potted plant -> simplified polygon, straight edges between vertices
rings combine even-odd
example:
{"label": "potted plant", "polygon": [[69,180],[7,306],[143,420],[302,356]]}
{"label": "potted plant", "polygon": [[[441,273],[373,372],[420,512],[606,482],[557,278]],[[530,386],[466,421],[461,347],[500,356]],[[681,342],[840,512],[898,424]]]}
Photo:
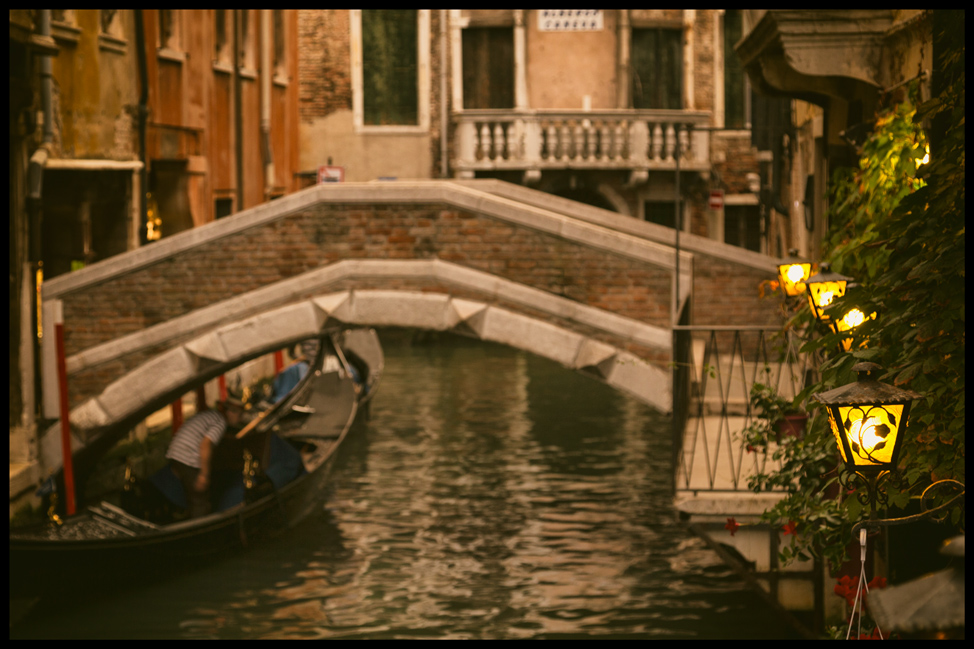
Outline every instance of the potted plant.
{"label": "potted plant", "polygon": [[801,438],[804,434],[808,414],[800,409],[795,407],[792,402],[782,397],[774,387],[756,381],[750,391],[750,403],[753,421],[742,433],[747,444],[752,447],[764,446],[772,436],[779,444],[783,436]]}

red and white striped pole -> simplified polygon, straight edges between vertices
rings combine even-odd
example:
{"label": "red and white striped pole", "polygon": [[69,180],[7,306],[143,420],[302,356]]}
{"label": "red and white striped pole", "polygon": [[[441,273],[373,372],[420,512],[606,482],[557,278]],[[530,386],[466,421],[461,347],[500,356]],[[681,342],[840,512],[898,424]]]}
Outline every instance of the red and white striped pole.
{"label": "red and white striped pole", "polygon": [[70,409],[68,395],[63,326],[60,314],[57,314],[57,321],[55,325],[56,358],[59,387],[59,398],[63,471],[65,491],[66,514],[70,516],[75,514],[76,509],[72,454],[70,436]]}

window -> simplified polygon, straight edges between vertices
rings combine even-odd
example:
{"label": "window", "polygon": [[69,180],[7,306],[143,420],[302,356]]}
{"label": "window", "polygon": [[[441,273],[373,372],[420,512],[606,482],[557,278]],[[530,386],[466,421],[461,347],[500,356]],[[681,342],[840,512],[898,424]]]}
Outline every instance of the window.
{"label": "window", "polygon": [[514,107],[514,50],[513,29],[509,27],[472,28],[462,30],[463,92],[464,108],[481,109],[501,109]]}
{"label": "window", "polygon": [[101,33],[116,36],[120,36],[121,27],[118,18],[118,10],[100,10]]}
{"label": "window", "polygon": [[644,217],[646,221],[667,227],[674,228],[676,206],[673,201],[644,201]]}
{"label": "window", "polygon": [[177,14],[176,10],[158,10],[159,40],[159,47],[162,49],[179,50],[179,35]]}
{"label": "window", "polygon": [[351,52],[354,125],[356,129],[381,129],[385,132],[424,132],[429,126],[430,50],[430,10],[351,10]]}
{"label": "window", "polygon": [[724,122],[725,128],[732,129],[743,129],[749,127],[747,110],[748,88],[743,68],[734,46],[742,38],[742,10],[726,10],[723,19],[723,27],[724,95],[725,99]]}
{"label": "window", "polygon": [[100,30],[98,37],[99,47],[102,50],[125,54],[126,50],[126,44],[120,12],[117,10],[99,10]]}
{"label": "window", "polygon": [[761,227],[759,205],[724,205],[724,239],[726,243],[757,252],[761,252]]}
{"label": "window", "polygon": [[414,125],[418,123],[417,68],[417,10],[362,10],[362,56],[364,125]]}
{"label": "window", "polygon": [[637,109],[682,109],[683,45],[682,31],[678,29],[650,28],[633,28],[631,44],[632,94],[633,107]]}
{"label": "window", "polygon": [[256,54],[254,50],[254,38],[252,33],[253,25],[251,19],[251,10],[239,10],[239,37],[237,57],[237,64],[240,72],[252,77],[256,75]]}
{"label": "window", "polygon": [[273,27],[274,49],[274,59],[273,63],[275,75],[280,76],[286,74],[286,63],[284,10],[273,10]]}
{"label": "window", "polygon": [[215,219],[220,219],[233,214],[233,198],[215,198],[215,211],[214,209]]}
{"label": "window", "polygon": [[227,16],[228,10],[216,9],[214,19],[214,41],[215,45],[214,58],[214,62],[227,64],[231,60],[228,33]]}

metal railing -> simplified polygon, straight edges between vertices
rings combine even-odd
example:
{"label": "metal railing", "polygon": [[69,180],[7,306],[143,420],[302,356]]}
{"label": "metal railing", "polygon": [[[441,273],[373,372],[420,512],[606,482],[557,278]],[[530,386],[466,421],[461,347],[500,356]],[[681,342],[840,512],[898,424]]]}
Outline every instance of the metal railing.
{"label": "metal railing", "polygon": [[673,421],[675,478],[677,490],[708,491],[746,491],[749,476],[767,471],[771,453],[749,452],[741,433],[759,414],[752,411],[749,398],[751,387],[756,383],[768,384],[786,399],[792,399],[816,377],[818,362],[798,352],[803,341],[792,331],[782,334],[779,329],[747,327],[674,326]]}
{"label": "metal railing", "polygon": [[675,167],[674,153],[679,144],[682,169],[705,170],[709,168],[709,113],[701,111],[661,110],[621,110],[580,111],[469,109],[454,115],[456,138],[454,168],[460,171],[514,169],[586,168],[591,169],[671,169]]}

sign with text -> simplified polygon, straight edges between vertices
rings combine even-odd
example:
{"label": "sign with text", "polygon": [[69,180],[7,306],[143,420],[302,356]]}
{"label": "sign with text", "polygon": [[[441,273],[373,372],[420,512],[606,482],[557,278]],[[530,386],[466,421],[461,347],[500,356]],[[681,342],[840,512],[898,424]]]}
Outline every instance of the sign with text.
{"label": "sign with text", "polygon": [[539,31],[599,31],[603,29],[603,10],[582,10],[578,9],[568,10],[538,10]]}
{"label": "sign with text", "polygon": [[334,182],[344,182],[345,172],[344,167],[327,165],[323,165],[318,167],[317,183]]}

